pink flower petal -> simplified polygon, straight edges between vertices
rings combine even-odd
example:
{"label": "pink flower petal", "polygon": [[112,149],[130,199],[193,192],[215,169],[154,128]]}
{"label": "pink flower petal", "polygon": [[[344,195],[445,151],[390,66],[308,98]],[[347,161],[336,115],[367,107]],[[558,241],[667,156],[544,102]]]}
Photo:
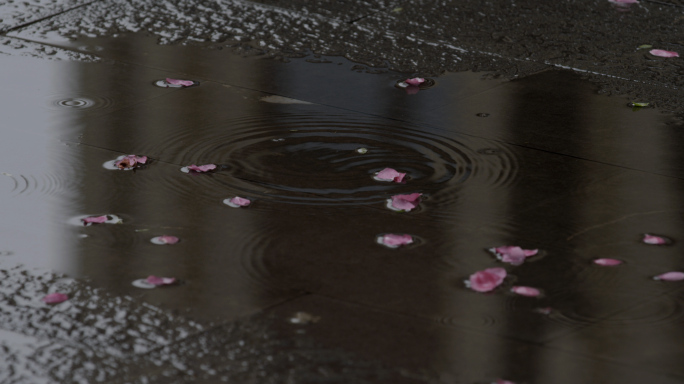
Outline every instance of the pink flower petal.
{"label": "pink flower petal", "polygon": [[231,201],[234,204],[240,206],[246,206],[250,205],[251,201],[248,199],[236,196],[237,197],[232,198]]}
{"label": "pink flower petal", "polygon": [[670,51],[657,49],[654,49],[649,51],[649,53],[655,56],[662,57],[670,58],[675,57],[679,57],[678,53],[674,51]]}
{"label": "pink flower petal", "polygon": [[616,266],[621,264],[624,263],[620,260],[608,258],[598,258],[600,259],[595,259],[593,262],[598,265],[605,266]]}
{"label": "pink flower petal", "polygon": [[501,284],[504,280],[507,274],[504,268],[490,268],[482,271],[479,271],[471,275],[466,283],[473,290],[480,292],[489,292]]}
{"label": "pink flower petal", "polygon": [[405,177],[406,173],[402,173],[395,170],[391,168],[385,168],[377,173],[374,178],[380,181],[387,181],[401,183]]}
{"label": "pink flower petal", "polygon": [[48,304],[55,304],[63,302],[67,300],[68,300],[68,296],[66,294],[60,293],[51,293],[53,294],[49,294],[42,298],[42,301]]}
{"label": "pink flower petal", "polygon": [[391,208],[398,210],[405,211],[409,211],[417,207],[420,201],[421,193],[412,193],[414,194],[402,195],[395,195],[391,197]]}
{"label": "pink flower petal", "polygon": [[424,78],[412,78],[410,79],[406,79],[404,82],[410,85],[414,86],[418,86],[426,81],[425,80]]}
{"label": "pink flower petal", "polygon": [[175,283],[176,282],[176,278],[163,277],[159,277],[152,275],[151,275],[147,277],[146,282],[147,282],[154,285],[170,285]]}
{"label": "pink flower petal", "polygon": [[82,220],[84,224],[99,223],[105,223],[108,219],[106,215],[101,215],[103,216],[92,216],[80,219]]}
{"label": "pink flower petal", "polygon": [[169,245],[176,244],[179,240],[179,238],[174,236],[166,235],[161,235],[163,236],[158,236],[151,239],[152,242],[156,244],[163,245],[167,244]]}
{"label": "pink flower petal", "polygon": [[644,238],[642,240],[644,243],[652,245],[660,245],[667,244],[668,240],[667,239],[663,237],[655,236],[648,234],[644,234]]}
{"label": "pink flower petal", "polygon": [[173,85],[179,85],[187,87],[187,86],[191,86],[195,84],[195,82],[191,80],[181,80],[177,79],[165,78],[166,82]]}
{"label": "pink flower petal", "polygon": [[378,242],[391,248],[396,248],[402,245],[405,245],[413,243],[413,239],[411,235],[405,234],[401,235],[397,234],[386,234],[378,237]]}
{"label": "pink flower petal", "polygon": [[540,295],[540,290],[536,288],[525,286],[512,286],[511,291],[517,294],[524,296],[532,297],[536,297]]}
{"label": "pink flower petal", "polygon": [[198,166],[194,164],[187,166],[188,170],[196,172],[207,172],[215,169],[218,167],[214,164],[207,164]]}
{"label": "pink flower petal", "polygon": [[140,157],[135,155],[127,155],[122,159],[115,162],[115,166],[121,169],[128,169],[133,168],[139,163],[144,165],[147,161],[147,157],[145,156]]}
{"label": "pink flower petal", "polygon": [[684,272],[674,271],[670,272],[664,273],[656,276],[652,279],[656,280],[671,281],[677,281],[684,280]]}
{"label": "pink flower petal", "polygon": [[514,265],[519,265],[523,263],[527,257],[535,256],[538,252],[538,249],[526,250],[518,246],[501,246],[499,247],[490,249],[490,252],[494,253],[497,258],[502,261]]}

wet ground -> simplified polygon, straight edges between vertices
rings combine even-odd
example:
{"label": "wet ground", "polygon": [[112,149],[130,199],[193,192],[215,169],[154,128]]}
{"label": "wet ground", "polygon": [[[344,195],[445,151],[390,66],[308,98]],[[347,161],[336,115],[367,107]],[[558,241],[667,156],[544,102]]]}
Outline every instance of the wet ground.
{"label": "wet ground", "polygon": [[[683,270],[681,234],[684,230],[684,160],[680,93],[682,59],[654,57],[642,45],[677,51],[683,4],[675,0],[618,7],[606,1],[570,1],[554,5],[525,2],[364,1],[348,2],[211,2],[79,1],[0,2],[0,111],[3,120],[0,147],[0,383],[492,383],[684,383],[684,282],[653,280],[654,275]],[[502,284],[490,292],[477,292],[463,283],[475,272],[498,267],[508,271]],[[508,245],[539,250],[518,266],[498,260],[488,249]],[[390,209],[392,196],[421,193],[417,207],[405,213]],[[113,161],[129,154],[149,157],[145,164],[134,170],[117,170]],[[377,242],[385,234],[411,234],[412,243],[392,249]],[[408,175],[404,183],[377,181],[373,176],[388,166]],[[177,278],[173,285],[153,287],[133,282],[151,275]],[[415,75],[428,77],[429,87],[403,89],[396,84]],[[194,80],[200,84],[185,88],[157,87],[165,78]],[[69,300],[52,306],[41,301],[47,293],[67,293]],[[517,286],[537,287],[541,294],[533,298],[511,292]],[[181,172],[188,165],[216,164],[209,173]],[[236,195],[252,201],[239,209],[223,203]],[[150,240],[163,235],[177,236],[177,244],[158,245]],[[83,218],[103,214],[109,223],[84,225]],[[661,236],[666,244],[645,244],[644,234]],[[593,263],[602,257],[623,262],[615,267]]]}

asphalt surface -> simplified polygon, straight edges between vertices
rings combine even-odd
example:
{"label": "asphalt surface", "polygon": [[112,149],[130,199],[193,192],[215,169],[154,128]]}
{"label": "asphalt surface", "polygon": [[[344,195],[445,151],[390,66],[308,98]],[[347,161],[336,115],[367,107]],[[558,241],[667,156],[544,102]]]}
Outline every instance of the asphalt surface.
{"label": "asphalt surface", "polygon": [[[617,5],[607,1],[229,1],[0,1],[0,112],[2,116],[0,163],[0,383],[492,383],[684,383],[684,288],[679,281],[655,281],[652,276],[683,269],[684,177],[681,89],[684,59],[653,56],[651,48],[684,52],[684,4],[677,0]],[[509,274],[494,292],[478,293],[463,284],[473,272],[498,266]],[[540,251],[517,267],[497,260],[487,249],[507,244]],[[126,154],[148,155],[150,163],[134,171],[111,170],[106,165]],[[422,193],[418,209],[401,213],[386,208],[392,195]],[[415,243],[394,250],[377,243],[377,237],[388,233],[411,234]],[[145,290],[131,283],[149,275],[176,277],[174,285]],[[371,175],[388,166],[408,174],[404,184],[377,182]],[[166,78],[191,79],[200,86],[161,89],[154,84]],[[83,226],[82,217],[114,214],[122,223]],[[396,84],[415,75],[427,78],[432,87],[403,89]],[[184,165],[216,163],[213,174],[181,173]],[[230,208],[221,202],[235,195],[250,198],[250,207]],[[40,300],[53,291],[68,294],[68,301],[50,306]],[[515,295],[513,285],[540,288],[539,298]],[[178,245],[155,245],[149,239],[162,235],[179,236]],[[615,258],[624,263],[613,268],[593,264],[596,258]],[[644,233],[665,237],[666,245],[644,244]]]}

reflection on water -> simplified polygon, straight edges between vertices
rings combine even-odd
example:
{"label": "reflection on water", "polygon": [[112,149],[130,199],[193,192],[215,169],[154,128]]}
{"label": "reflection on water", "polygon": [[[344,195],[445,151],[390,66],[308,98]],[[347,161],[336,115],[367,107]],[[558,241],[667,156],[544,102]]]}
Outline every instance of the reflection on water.
{"label": "reflection on water", "polygon": [[[490,91],[485,102],[461,99],[436,112],[416,93],[403,107],[390,80],[367,91],[378,96],[364,107],[373,116],[310,103],[263,102],[267,94],[208,81],[189,89],[155,88],[152,81],[174,75],[144,67],[117,69],[121,64],[50,63],[3,57],[0,78],[7,84],[21,84],[16,93],[0,92],[0,103],[7,126],[0,144],[1,260],[68,273],[116,293],[134,295],[165,309],[190,310],[196,319],[229,320],[310,293],[444,324],[443,335],[434,332],[424,337],[441,341],[425,358],[441,362],[431,368],[448,370],[454,360],[462,367],[491,365],[494,377],[518,372],[520,379],[535,383],[565,363],[546,360],[542,349],[527,355],[522,368],[509,366],[521,360],[506,338],[536,343],[557,342],[558,348],[577,349],[573,332],[596,323],[638,326],[682,321],[678,301],[667,295],[673,288],[655,284],[645,277],[678,268],[679,241],[668,247],[649,247],[638,242],[639,233],[668,233],[676,240],[684,225],[679,210],[683,184],[677,179],[605,164],[604,158],[621,165],[631,163],[630,154],[617,150],[629,144],[663,148],[663,159],[651,155],[645,167],[652,169],[676,156],[666,145],[675,139],[662,130],[657,134],[614,136],[623,141],[606,153],[605,130],[632,125],[630,118],[606,122],[601,109],[621,112],[624,102],[590,94],[591,86],[563,73],[540,74],[527,89],[525,79]],[[255,83],[300,84],[306,66],[322,65],[297,61],[287,64],[248,59],[231,61],[231,71],[249,73]],[[475,271],[496,266],[508,268],[507,289],[514,285],[538,287],[545,295],[533,298],[503,293],[479,294],[463,288],[462,280]],[[544,257],[516,267],[498,263],[485,249],[506,244],[544,249]],[[422,192],[420,207],[404,214],[383,208],[389,196]],[[113,172],[112,160],[131,153],[153,157],[155,162],[131,172]],[[378,234],[411,234],[418,244],[394,249],[377,246]],[[405,184],[376,182],[370,176],[389,166],[409,175]],[[155,290],[137,280],[149,275],[176,277],[184,284]],[[86,216],[107,214],[122,220],[118,225],[68,225]],[[220,170],[207,174],[179,173],[181,165],[217,163]],[[527,143],[549,139],[571,157],[533,149]],[[590,261],[613,256],[627,262],[619,268],[598,268]],[[249,209],[232,209],[222,202],[232,196],[249,198]],[[639,123],[662,129],[662,117],[642,111]],[[161,248],[149,240],[172,233],[183,241]],[[446,76],[432,92],[463,77],[469,85],[478,74]],[[201,72],[195,59],[180,58],[187,74]],[[602,339],[589,341],[587,349],[609,349]],[[407,105],[401,119],[382,118]],[[557,126],[566,132],[545,136]],[[555,82],[572,86],[549,87]]]}

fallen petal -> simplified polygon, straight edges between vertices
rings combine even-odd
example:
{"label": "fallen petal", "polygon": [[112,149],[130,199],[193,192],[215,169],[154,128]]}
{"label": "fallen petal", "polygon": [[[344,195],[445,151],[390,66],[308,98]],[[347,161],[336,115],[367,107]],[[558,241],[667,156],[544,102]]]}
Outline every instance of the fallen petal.
{"label": "fallen petal", "polygon": [[155,244],[162,245],[169,245],[176,244],[179,240],[179,238],[174,236],[166,235],[161,235],[163,236],[158,236],[151,239],[151,242]]}
{"label": "fallen petal", "polygon": [[663,274],[653,277],[654,280],[673,281],[677,281],[684,280],[684,272],[673,271],[671,272],[663,273]]}
{"label": "fallen petal", "polygon": [[80,219],[83,221],[84,225],[95,223],[103,223],[107,222],[108,219],[106,215],[101,215],[103,216],[91,216]]}
{"label": "fallen petal", "polygon": [[540,290],[536,288],[525,286],[512,286],[511,291],[517,294],[524,296],[532,297],[536,297],[540,295]]}
{"label": "fallen petal", "polygon": [[661,245],[669,243],[668,239],[664,238],[665,237],[656,236],[648,234],[644,234],[644,238],[642,240],[644,243],[652,245]]}
{"label": "fallen petal", "polygon": [[501,379],[497,379],[496,381],[491,384],[515,384],[515,382]]}
{"label": "fallen petal", "polygon": [[402,195],[396,195],[392,196],[390,200],[388,200],[388,208],[399,211],[409,211],[417,207],[420,201],[421,193],[412,193],[414,194]]}
{"label": "fallen petal", "polygon": [[375,180],[382,181],[387,181],[392,182],[401,183],[406,175],[406,173],[402,173],[395,170],[391,168],[385,168],[377,173],[374,177]]}
{"label": "fallen petal", "polygon": [[387,234],[378,236],[377,241],[378,243],[386,246],[392,248],[396,248],[402,245],[405,245],[413,243],[413,239],[411,235],[405,234],[401,235],[397,234]]}
{"label": "fallen petal", "polygon": [[620,260],[608,258],[598,258],[600,259],[595,259],[593,262],[598,265],[605,266],[616,266],[621,264],[624,263]]}
{"label": "fallen petal", "polygon": [[163,277],[159,277],[152,275],[151,275],[147,277],[146,282],[150,284],[152,284],[156,286],[163,285],[170,285],[175,283],[176,282],[176,278]]}
{"label": "fallen petal", "polygon": [[179,85],[187,87],[195,84],[195,82],[191,80],[184,80],[167,78],[166,77],[165,81],[170,84],[175,85]]}
{"label": "fallen petal", "polygon": [[654,49],[649,51],[650,54],[655,56],[662,57],[670,58],[675,57],[679,57],[679,55],[677,52],[657,49]]}
{"label": "fallen petal", "polygon": [[251,200],[237,196],[232,198],[226,199],[223,202],[223,203],[234,208],[237,208],[247,206],[251,204]]}
{"label": "fallen petal", "polygon": [[636,4],[640,2],[637,0],[609,0],[609,2],[617,4]]}
{"label": "fallen petal", "polygon": [[57,304],[65,301],[68,300],[68,296],[66,294],[60,293],[51,293],[53,294],[49,294],[42,298],[42,301],[48,304]]}
{"label": "fallen petal", "polygon": [[122,159],[115,162],[115,166],[120,169],[129,169],[133,168],[137,164],[137,160],[136,160],[134,155],[131,155],[127,156]]}
{"label": "fallen petal", "polygon": [[536,255],[538,253],[538,249],[533,249],[529,250],[523,249],[518,246],[502,246],[498,247],[489,249],[497,258],[503,262],[509,263],[513,265],[519,265],[523,263],[526,258]]}
{"label": "fallen petal", "polygon": [[145,279],[138,279],[130,283],[134,286],[138,288],[149,289],[153,289],[157,287],[157,286],[146,281],[148,280]]}
{"label": "fallen petal", "polygon": [[426,81],[425,80],[424,78],[412,78],[410,79],[406,79],[404,82],[410,85],[414,86],[418,86]]}
{"label": "fallen petal", "polygon": [[507,274],[504,268],[490,268],[472,274],[466,282],[466,284],[469,288],[479,292],[489,292],[501,284],[504,280]]}
{"label": "fallen petal", "polygon": [[218,167],[214,164],[207,164],[198,166],[194,164],[193,164],[186,167],[189,171],[198,172],[207,172],[213,170],[214,170]]}

